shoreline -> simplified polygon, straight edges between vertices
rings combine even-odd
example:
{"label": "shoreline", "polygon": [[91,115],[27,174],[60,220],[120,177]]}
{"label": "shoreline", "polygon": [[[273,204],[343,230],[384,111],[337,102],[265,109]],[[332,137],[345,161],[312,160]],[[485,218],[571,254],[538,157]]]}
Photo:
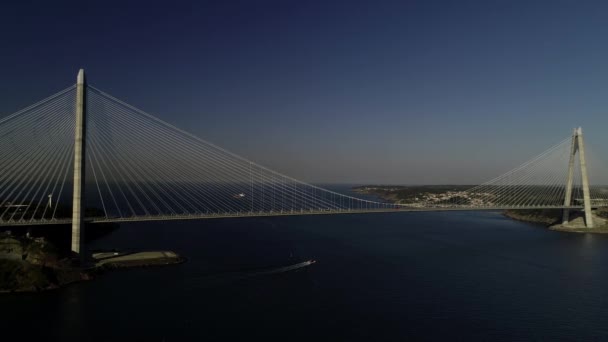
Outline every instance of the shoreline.
{"label": "shoreline", "polygon": [[[540,225],[549,230],[562,232],[575,233],[583,233],[608,234],[608,210],[602,209],[594,210],[592,214],[594,223],[594,228],[586,228],[582,212],[578,211],[571,211],[570,215],[571,217],[570,222],[566,225],[562,224],[562,209],[528,209],[512,210],[502,210],[499,212],[504,216],[517,221]],[[352,191],[356,193],[375,196],[382,200],[394,203],[399,203],[406,197],[412,198],[421,197],[423,193],[429,192],[433,193],[447,189],[462,190],[465,186],[440,185],[422,186],[371,186],[353,186]],[[404,195],[399,193],[404,191]]]}
{"label": "shoreline", "polygon": [[184,263],[187,259],[172,251],[153,251],[119,252],[115,251],[94,253],[86,260],[84,266],[79,266],[76,260],[65,256],[61,256],[56,247],[51,243],[43,238],[32,238],[28,236],[14,236],[9,233],[0,236],[0,294],[13,293],[38,293],[62,288],[78,282],[92,280],[111,270],[133,268],[166,266]]}

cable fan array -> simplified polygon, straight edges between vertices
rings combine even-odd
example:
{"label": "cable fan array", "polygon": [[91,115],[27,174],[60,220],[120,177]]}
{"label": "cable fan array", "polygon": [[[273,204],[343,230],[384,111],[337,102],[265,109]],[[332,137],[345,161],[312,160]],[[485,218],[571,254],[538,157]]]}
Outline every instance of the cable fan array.
{"label": "cable fan array", "polygon": [[[379,211],[396,209],[425,210],[560,207],[582,205],[583,192],[579,162],[575,163],[571,203],[564,203],[572,141],[570,136],[522,165],[494,179],[465,191],[450,191],[438,194],[428,194],[413,202],[396,204],[362,199],[341,194],[302,182],[257,164],[188,133],[91,86],[86,89],[85,217],[94,221],[118,221],[173,218],[308,214]],[[71,218],[73,172],[76,87],[72,86],[20,111],[0,120],[0,158],[2,165],[0,176],[0,224],[28,224],[69,222]],[[608,186],[590,186],[592,206],[605,206],[608,201]]]}
{"label": "cable fan array", "polygon": [[[572,146],[572,137],[568,137],[557,144],[514,169],[502,175],[480,185],[464,191],[450,191],[436,195],[428,195],[420,202],[409,204],[416,207],[440,208],[546,208],[583,205],[583,193],[581,169],[578,161],[580,156],[575,154],[572,189],[572,199],[570,203],[564,203],[569,170],[568,169]],[[604,186],[590,186],[590,192],[593,206],[602,206],[608,203],[608,188]]]}
{"label": "cable fan array", "polygon": [[165,216],[171,217],[268,214],[309,213],[389,209],[399,207],[394,204],[359,199],[323,189],[294,179],[259,165],[194,136],[155,117],[117,99],[89,85],[87,93],[87,171],[88,207],[98,208],[96,215],[108,219],[120,219]]}
{"label": "cable fan array", "polygon": [[72,86],[5,118],[0,121],[0,155],[2,173],[0,175],[0,222],[23,222],[44,221],[69,218],[71,214],[71,198],[73,166],[75,86]]}

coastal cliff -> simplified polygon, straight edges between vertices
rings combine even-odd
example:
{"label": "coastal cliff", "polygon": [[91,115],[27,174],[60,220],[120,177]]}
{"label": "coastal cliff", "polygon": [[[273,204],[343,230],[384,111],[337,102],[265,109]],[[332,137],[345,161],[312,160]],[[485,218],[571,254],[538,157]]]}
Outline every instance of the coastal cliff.
{"label": "coastal cliff", "polygon": [[58,288],[74,282],[92,279],[98,275],[112,269],[177,264],[186,260],[173,251],[147,251],[133,252],[103,251],[97,252],[84,262],[85,267],[81,266],[67,255],[62,253],[54,244],[42,237],[33,238],[28,235],[24,236],[15,236],[8,232],[0,233],[0,293],[15,292],[36,292]]}
{"label": "coastal cliff", "polygon": [[52,289],[74,282],[89,279],[90,275],[71,266],[70,261],[66,259],[61,259],[54,245],[43,238],[17,237],[13,236],[8,233],[3,233],[0,237],[0,292],[28,292]]}

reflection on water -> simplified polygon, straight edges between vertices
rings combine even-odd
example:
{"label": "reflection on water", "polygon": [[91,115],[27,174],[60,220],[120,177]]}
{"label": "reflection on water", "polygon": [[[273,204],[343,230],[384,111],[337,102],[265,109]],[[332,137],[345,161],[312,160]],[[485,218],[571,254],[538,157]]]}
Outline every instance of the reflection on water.
{"label": "reflection on water", "polygon": [[70,337],[76,339],[83,336],[87,336],[86,325],[81,323],[83,323],[82,318],[86,313],[84,306],[83,287],[79,286],[70,286],[59,292],[58,295],[62,299],[58,301],[60,307],[57,313],[58,321],[60,325],[60,330],[66,337]]}
{"label": "reflection on water", "polygon": [[[581,339],[608,339],[604,317],[608,316],[608,267],[608,236],[557,232],[508,219],[497,213],[485,212],[401,213],[218,220],[128,224],[92,243],[91,248],[150,249],[171,249],[188,256],[188,262],[176,266],[115,271],[92,281],[37,295],[0,296],[0,320],[6,326],[23,331],[24,336],[69,340],[224,340],[228,339],[301,340],[370,340],[410,339],[450,340],[456,336],[464,340]],[[269,270],[314,258],[320,263],[296,271],[257,276],[253,270]]]}

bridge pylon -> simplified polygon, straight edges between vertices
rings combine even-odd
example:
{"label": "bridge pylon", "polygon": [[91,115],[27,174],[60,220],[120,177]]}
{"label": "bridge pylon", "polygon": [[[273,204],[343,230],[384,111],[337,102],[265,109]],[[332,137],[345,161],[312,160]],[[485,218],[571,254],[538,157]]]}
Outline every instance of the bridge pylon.
{"label": "bridge pylon", "polygon": [[84,218],[85,165],[86,131],[86,91],[87,85],[84,70],[80,69],[77,77],[75,109],[75,127],[74,150],[73,198],[71,251],[82,258]]}
{"label": "bridge pylon", "polygon": [[[581,176],[583,195],[585,219],[586,228],[593,228],[593,224],[590,194],[586,163],[584,143],[582,128],[578,127],[573,130],[570,156],[569,161],[567,182],[565,191],[564,206],[572,206],[572,194],[574,179],[574,170],[577,152],[578,152]],[[563,211],[563,215],[562,224],[566,225],[569,221],[569,209],[565,208]]]}

